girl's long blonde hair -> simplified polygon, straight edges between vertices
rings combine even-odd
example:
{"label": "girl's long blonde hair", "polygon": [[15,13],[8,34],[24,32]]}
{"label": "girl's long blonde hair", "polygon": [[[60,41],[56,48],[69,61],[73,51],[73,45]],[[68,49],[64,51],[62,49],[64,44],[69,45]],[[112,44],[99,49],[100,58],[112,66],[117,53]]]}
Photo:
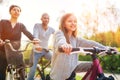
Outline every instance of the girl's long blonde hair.
{"label": "girl's long blonde hair", "polygon": [[[65,27],[65,23],[66,21],[69,17],[75,15],[71,13],[66,13],[66,14],[62,16],[61,21],[60,19],[59,29],[62,30],[66,39],[67,43],[70,43],[69,38],[68,34],[67,36],[67,31]],[[76,37],[77,35],[77,29],[72,33],[73,37]]]}

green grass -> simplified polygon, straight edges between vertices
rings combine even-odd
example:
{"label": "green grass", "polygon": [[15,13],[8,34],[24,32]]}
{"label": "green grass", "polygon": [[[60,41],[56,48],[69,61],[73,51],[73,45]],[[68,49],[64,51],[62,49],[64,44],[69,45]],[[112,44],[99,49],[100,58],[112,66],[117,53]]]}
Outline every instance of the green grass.
{"label": "green grass", "polygon": [[77,75],[76,76],[76,80],[81,80],[83,78],[81,76]]}
{"label": "green grass", "polygon": [[[79,75],[76,75],[76,80],[81,80],[83,78]],[[30,69],[28,68],[26,68],[26,69],[26,70],[28,74]],[[44,72],[47,74],[50,72],[48,71]],[[38,72],[37,70],[35,74],[36,74],[37,76]]]}

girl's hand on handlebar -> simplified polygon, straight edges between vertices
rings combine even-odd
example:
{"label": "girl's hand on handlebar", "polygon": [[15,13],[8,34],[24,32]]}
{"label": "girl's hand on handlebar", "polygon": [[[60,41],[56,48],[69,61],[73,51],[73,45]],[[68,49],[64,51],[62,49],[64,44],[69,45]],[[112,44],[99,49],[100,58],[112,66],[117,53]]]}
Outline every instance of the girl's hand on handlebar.
{"label": "girl's hand on handlebar", "polygon": [[69,44],[65,44],[61,45],[61,47],[64,52],[64,53],[69,54],[70,54],[72,50],[72,46]]}

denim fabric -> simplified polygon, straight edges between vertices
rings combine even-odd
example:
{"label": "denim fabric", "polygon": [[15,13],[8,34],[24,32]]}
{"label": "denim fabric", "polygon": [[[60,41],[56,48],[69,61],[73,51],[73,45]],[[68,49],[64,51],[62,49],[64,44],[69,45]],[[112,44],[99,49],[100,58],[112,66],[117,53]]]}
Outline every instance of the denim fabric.
{"label": "denim fabric", "polygon": [[45,56],[46,59],[51,60],[52,54],[51,52],[47,52],[44,50],[42,50],[41,53],[34,53],[33,56],[33,65],[30,69],[29,75],[28,76],[28,80],[34,80],[34,77],[37,66],[37,64],[39,60],[42,56]]}

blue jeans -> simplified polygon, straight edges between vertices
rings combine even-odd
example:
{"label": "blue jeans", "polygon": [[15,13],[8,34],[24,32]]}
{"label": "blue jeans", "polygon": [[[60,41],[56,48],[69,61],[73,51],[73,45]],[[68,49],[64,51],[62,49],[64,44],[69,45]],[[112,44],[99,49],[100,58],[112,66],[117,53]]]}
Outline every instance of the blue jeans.
{"label": "blue jeans", "polygon": [[34,76],[36,71],[37,65],[37,64],[39,60],[42,56],[45,56],[46,59],[51,60],[52,54],[51,52],[47,52],[44,50],[42,50],[41,53],[34,53],[33,56],[33,65],[30,69],[30,71],[28,75],[28,80],[34,80]]}

